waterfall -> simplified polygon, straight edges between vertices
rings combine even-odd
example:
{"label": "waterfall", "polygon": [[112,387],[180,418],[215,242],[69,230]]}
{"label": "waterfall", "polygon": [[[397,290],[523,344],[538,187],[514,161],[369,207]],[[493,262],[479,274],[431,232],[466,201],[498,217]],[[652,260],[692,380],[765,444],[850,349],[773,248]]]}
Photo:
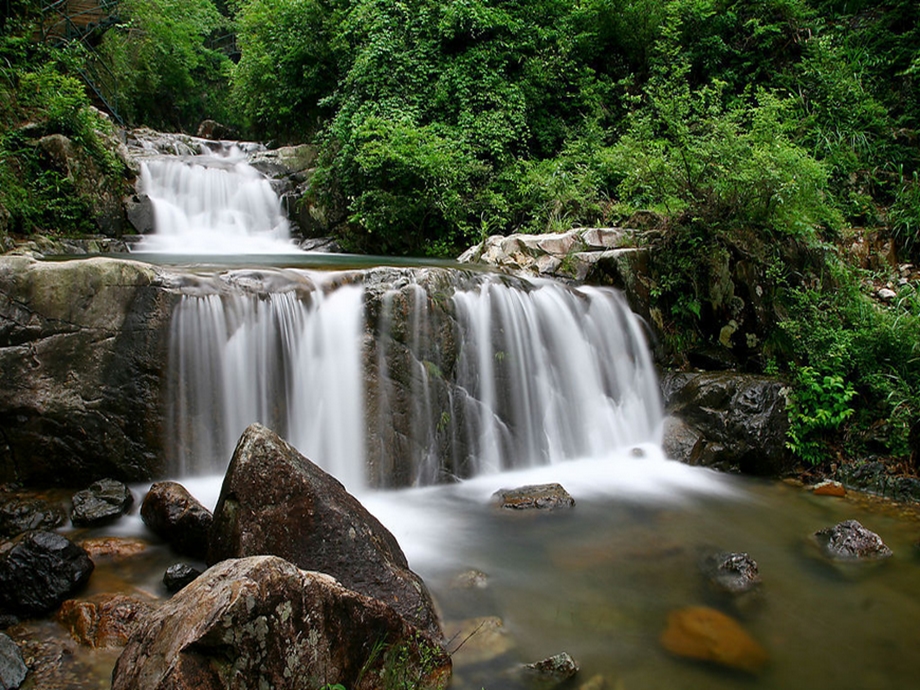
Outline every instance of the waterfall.
{"label": "waterfall", "polygon": [[238,147],[213,152],[208,149],[196,156],[168,156],[149,159],[141,162],[141,189],[153,205],[155,232],[146,236],[134,247],[134,251],[179,254],[277,254],[297,251],[290,239],[289,223],[283,212],[280,200],[267,179],[247,162],[246,156]]}
{"label": "waterfall", "polygon": [[616,291],[477,275],[449,269],[379,269],[340,276],[292,270],[281,272],[232,272],[219,277],[219,287],[184,295],[174,315],[170,356],[174,471],[181,475],[222,472],[243,429],[256,420],[270,427],[350,487],[427,485],[450,479],[589,457],[612,457],[619,449],[659,441],[661,417],[656,377],[639,324]]}

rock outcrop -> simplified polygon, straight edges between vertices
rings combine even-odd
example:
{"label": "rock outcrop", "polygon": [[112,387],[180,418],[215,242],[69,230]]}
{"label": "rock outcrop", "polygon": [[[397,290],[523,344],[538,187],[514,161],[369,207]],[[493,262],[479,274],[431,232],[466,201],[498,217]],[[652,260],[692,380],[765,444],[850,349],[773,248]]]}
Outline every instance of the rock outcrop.
{"label": "rock outcrop", "polygon": [[100,258],[60,262],[40,262],[24,257],[0,256],[0,377],[3,381],[0,396],[0,480],[39,484],[79,485],[106,476],[127,481],[144,480],[162,471],[162,418],[161,382],[164,377],[169,318],[174,297],[155,268],[135,262]]}
{"label": "rock outcrop", "polygon": [[433,639],[440,639],[441,631],[430,594],[421,579],[409,569],[405,556],[392,534],[334,479],[267,428],[254,423],[242,435],[226,473],[214,515],[209,552],[209,563],[215,563],[225,559],[269,554],[281,557],[303,569],[327,573],[349,588],[392,606],[406,620]]}
{"label": "rock outcrop", "polygon": [[319,688],[340,684],[352,690],[372,690],[404,683],[409,687],[445,688],[450,676],[451,660],[438,644],[429,639],[386,604],[347,589],[327,574],[304,571],[276,556],[259,556],[225,561],[213,567],[146,618],[140,629],[131,637],[113,672],[113,690],[158,690],[164,688],[195,688],[199,690],[220,690],[238,687],[286,689]]}

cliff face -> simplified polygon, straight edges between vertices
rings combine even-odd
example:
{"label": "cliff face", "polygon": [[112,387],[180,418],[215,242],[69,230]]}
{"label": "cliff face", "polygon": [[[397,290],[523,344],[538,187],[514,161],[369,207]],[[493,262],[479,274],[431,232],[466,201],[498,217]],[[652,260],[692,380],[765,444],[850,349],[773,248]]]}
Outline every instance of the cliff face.
{"label": "cliff face", "polygon": [[169,319],[174,298],[156,269],[136,262],[106,259],[42,263],[26,257],[0,257],[0,374],[4,383],[0,391],[0,480],[47,484],[82,484],[106,475],[129,481],[146,479],[162,468],[162,413],[161,383],[165,366]]}

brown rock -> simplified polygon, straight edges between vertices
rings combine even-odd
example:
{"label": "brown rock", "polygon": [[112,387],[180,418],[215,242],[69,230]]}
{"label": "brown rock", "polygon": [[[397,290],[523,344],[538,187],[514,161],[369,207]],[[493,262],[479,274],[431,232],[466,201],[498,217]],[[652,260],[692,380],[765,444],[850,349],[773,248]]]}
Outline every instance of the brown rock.
{"label": "brown rock", "polygon": [[209,533],[213,518],[211,513],[181,485],[175,482],[166,481],[153,484],[145,497],[140,511],[143,521],[153,532],[166,541],[179,553],[195,558],[204,558],[207,553]]}
{"label": "brown rock", "polygon": [[107,536],[82,540],[78,543],[94,561],[101,557],[109,557],[115,560],[120,560],[139,555],[149,547],[148,542],[139,539]]}
{"label": "brown rock", "polygon": [[440,639],[441,634],[432,599],[422,580],[408,568],[407,560],[393,535],[333,478],[264,426],[253,424],[245,431],[237,446],[226,474],[215,511],[208,560],[213,564],[224,559],[266,554],[279,556],[303,569],[327,573],[349,588],[389,604],[409,622],[433,638]]}
{"label": "brown rock", "polygon": [[56,619],[68,630],[73,638],[80,644],[95,648],[124,646],[140,620],[152,610],[152,604],[139,599],[117,594],[99,594],[85,600],[66,600],[56,614]]}
{"label": "brown rock", "polygon": [[284,560],[269,555],[224,561],[216,565],[151,614],[130,639],[113,672],[112,690],[263,688],[290,690],[340,684],[352,690],[375,690],[404,683],[420,688],[444,688],[450,678],[451,660],[441,647],[381,602],[347,589],[326,574],[302,571]]}
{"label": "brown rock", "polygon": [[846,490],[842,483],[834,481],[823,481],[813,487],[812,492],[816,495],[843,497],[846,495]]}
{"label": "brown rock", "polygon": [[504,509],[521,510],[530,509],[551,510],[574,507],[576,501],[559,483],[549,483],[551,484],[525,486],[514,489],[502,489],[493,494],[493,498],[498,505]]}
{"label": "brown rock", "polygon": [[716,610],[705,607],[688,607],[669,613],[667,627],[660,639],[665,649],[679,656],[705,661],[753,673],[758,671],[768,662],[768,654],[735,620]]}

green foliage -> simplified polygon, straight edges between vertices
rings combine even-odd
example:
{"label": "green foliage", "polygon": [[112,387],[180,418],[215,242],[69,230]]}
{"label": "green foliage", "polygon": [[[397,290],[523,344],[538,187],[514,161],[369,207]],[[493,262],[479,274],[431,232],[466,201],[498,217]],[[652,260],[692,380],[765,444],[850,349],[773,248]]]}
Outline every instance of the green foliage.
{"label": "green foliage", "polygon": [[231,63],[225,55],[209,46],[209,40],[226,31],[227,20],[218,12],[213,0],[122,0],[120,7],[121,24],[105,33],[98,51],[107,67],[117,75],[117,84],[106,85],[109,99],[118,102],[123,117],[133,124],[144,124],[165,129],[194,130],[201,120],[209,117],[227,122],[234,120],[226,102]]}
{"label": "green foliage", "polygon": [[894,201],[888,212],[888,221],[894,238],[904,253],[914,261],[920,261],[920,179],[918,179],[918,172],[914,171],[910,178],[902,178],[897,190]]}
{"label": "green foliage", "polygon": [[788,413],[790,425],[787,437],[787,447],[802,459],[813,465],[818,464],[826,458],[826,449],[821,436],[824,432],[835,430],[853,414],[854,410],[850,403],[856,393],[851,383],[845,383],[841,375],[822,375],[811,367],[802,367],[795,372],[795,385],[789,397]]}

